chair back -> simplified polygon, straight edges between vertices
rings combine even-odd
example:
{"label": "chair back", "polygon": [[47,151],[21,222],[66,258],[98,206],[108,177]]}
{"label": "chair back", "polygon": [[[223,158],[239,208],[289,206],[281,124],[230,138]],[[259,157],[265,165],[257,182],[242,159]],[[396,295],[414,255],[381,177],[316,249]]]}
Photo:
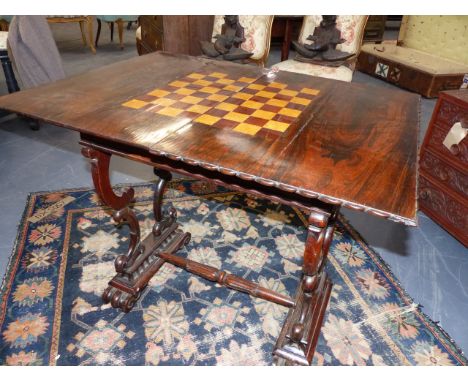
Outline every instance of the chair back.
{"label": "chair back", "polygon": [[[337,27],[341,32],[341,37],[346,40],[344,43],[337,45],[337,49],[349,53],[358,54],[362,44],[365,27],[367,22],[368,16],[354,15],[338,15],[337,20]],[[304,17],[302,27],[299,38],[299,43],[310,43],[310,41],[306,40],[309,35],[313,34],[315,27],[319,26],[323,16],[317,15],[309,15]]]}
{"label": "chair back", "polygon": [[424,16],[403,16],[403,18],[398,38],[398,45],[418,50],[461,63],[468,64],[468,16],[464,15],[450,16],[452,15]]}
{"label": "chair back", "polygon": [[[246,41],[241,45],[242,49],[253,53],[251,60],[264,67],[268,58],[270,48],[272,21],[273,23],[273,16],[267,16],[263,15],[259,16],[245,15],[239,15],[239,22],[244,28],[244,32]],[[221,33],[221,28],[224,23],[224,16],[217,15],[214,20],[213,33],[213,37]]]}

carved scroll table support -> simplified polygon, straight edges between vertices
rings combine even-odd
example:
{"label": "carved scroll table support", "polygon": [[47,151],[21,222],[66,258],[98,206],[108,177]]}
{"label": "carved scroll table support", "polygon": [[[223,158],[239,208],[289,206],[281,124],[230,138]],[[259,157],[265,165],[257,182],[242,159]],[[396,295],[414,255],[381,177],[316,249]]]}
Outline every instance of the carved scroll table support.
{"label": "carved scroll table support", "polygon": [[152,277],[161,267],[165,263],[164,259],[158,256],[160,252],[174,253],[190,241],[190,234],[180,230],[176,221],[176,211],[172,207],[166,215],[162,213],[162,197],[166,183],[171,179],[171,175],[168,171],[160,170],[155,170],[155,174],[160,178],[156,188],[153,207],[155,222],[152,231],[145,239],[141,241],[139,224],[136,216],[130,206],[134,198],[134,188],[129,188],[119,196],[114,193],[111,186],[109,176],[109,167],[111,154],[86,146],[86,142],[80,142],[83,146],[82,154],[91,160],[93,182],[97,193],[104,203],[115,210],[113,217],[116,222],[128,224],[130,228],[130,240],[128,254],[116,257],[115,262],[115,268],[117,273],[110,282],[102,296],[104,303],[111,303],[113,308],[118,308],[125,312],[130,311],[138,300],[142,292]]}
{"label": "carved scroll table support", "polygon": [[335,223],[339,208],[333,206],[329,212],[319,210],[311,211],[308,220],[308,234],[305,248],[303,270],[303,277],[296,293],[295,304],[290,310],[276,344],[273,354],[286,360],[286,364],[291,365],[295,364],[306,365],[311,364],[321,328],[325,311],[329,300],[332,284],[324,269],[335,226]]}
{"label": "carved scroll table support", "polygon": [[172,178],[168,169],[154,169],[155,173],[159,178],[156,188],[153,206],[155,221],[152,231],[145,239],[141,241],[138,221],[135,214],[130,207],[134,196],[134,190],[130,187],[119,196],[113,192],[109,178],[109,166],[111,154],[82,140],[82,154],[91,160],[93,181],[98,194],[104,203],[115,210],[113,217],[117,223],[127,223],[130,228],[130,242],[127,255],[118,256],[115,260],[116,274],[103,294],[103,301],[126,312],[131,310],[150,280],[166,261],[187,271],[235,290],[288,307],[290,310],[276,344],[273,353],[288,364],[310,365],[312,360],[330,295],[332,285],[324,269],[333,234],[339,207],[322,203],[319,207],[309,207],[308,230],[304,253],[303,274],[294,299],[267,289],[250,281],[203,264],[173,254],[190,241],[190,234],[180,230],[176,221],[176,211],[172,208],[164,215],[161,208],[163,193],[167,182]]}

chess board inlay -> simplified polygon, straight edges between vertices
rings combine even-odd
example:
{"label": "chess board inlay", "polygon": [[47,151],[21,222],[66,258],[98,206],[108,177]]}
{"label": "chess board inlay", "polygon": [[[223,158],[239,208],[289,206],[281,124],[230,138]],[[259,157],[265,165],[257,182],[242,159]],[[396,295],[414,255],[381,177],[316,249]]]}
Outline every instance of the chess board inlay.
{"label": "chess board inlay", "polygon": [[287,84],[276,82],[261,82],[255,78],[243,77],[236,79],[229,78],[227,74],[216,72],[206,74],[194,72],[182,78],[171,82],[165,86],[152,90],[146,94],[123,103],[124,107],[151,112],[170,117],[184,117],[198,123],[223,128],[228,128],[240,133],[255,135],[261,131],[274,131],[278,133],[283,133],[299,118],[301,114],[319,92],[319,90],[307,87],[295,89],[288,88]]}

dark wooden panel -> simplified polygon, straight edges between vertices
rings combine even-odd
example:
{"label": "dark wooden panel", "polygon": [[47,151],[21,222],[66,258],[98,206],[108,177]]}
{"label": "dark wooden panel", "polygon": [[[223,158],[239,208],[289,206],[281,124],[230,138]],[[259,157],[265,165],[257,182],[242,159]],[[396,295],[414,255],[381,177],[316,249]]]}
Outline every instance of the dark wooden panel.
{"label": "dark wooden panel", "polygon": [[201,15],[195,16],[179,15],[151,16],[148,15],[144,16],[140,16],[140,20],[142,35],[142,40],[140,44],[145,54],[159,50],[163,50],[168,52],[195,55],[201,55],[200,44],[200,40],[210,40],[213,28],[214,16],[207,16]]}

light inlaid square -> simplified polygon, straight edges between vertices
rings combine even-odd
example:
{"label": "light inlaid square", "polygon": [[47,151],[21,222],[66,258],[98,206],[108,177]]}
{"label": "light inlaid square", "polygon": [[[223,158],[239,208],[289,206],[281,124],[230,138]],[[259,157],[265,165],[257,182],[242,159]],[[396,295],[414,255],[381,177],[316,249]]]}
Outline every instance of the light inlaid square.
{"label": "light inlaid square", "polygon": [[202,115],[196,119],[195,118],[195,122],[197,122],[208,125],[212,125],[219,121],[221,119],[218,117],[212,116],[210,115],[204,114]]}
{"label": "light inlaid square", "polygon": [[241,106],[250,108],[254,109],[258,109],[262,107],[264,105],[261,103],[249,100],[248,100],[241,104]]}
{"label": "light inlaid square", "polygon": [[159,114],[174,117],[178,115],[184,111],[181,109],[169,107],[166,107],[156,112]]}
{"label": "light inlaid square", "polygon": [[187,109],[187,111],[196,113],[200,114],[204,114],[205,113],[209,110],[210,110],[210,107],[201,105],[194,105]]}
{"label": "light inlaid square", "polygon": [[320,90],[316,89],[306,88],[304,88],[300,91],[303,93],[311,95],[316,95],[320,93]]}
{"label": "light inlaid square", "polygon": [[217,94],[212,94],[206,98],[213,101],[215,101],[222,102],[229,98],[229,96]]}
{"label": "light inlaid square", "polygon": [[251,115],[254,117],[263,118],[261,119],[271,120],[275,115],[275,113],[262,110],[257,110]]}
{"label": "light inlaid square", "polygon": [[240,91],[242,88],[242,87],[234,85],[228,85],[223,88],[225,90],[236,92]]}
{"label": "light inlaid square", "polygon": [[298,117],[301,113],[301,111],[299,110],[292,109],[288,108],[284,108],[279,111],[278,110],[278,114],[287,116],[292,117]]}
{"label": "light inlaid square", "polygon": [[192,73],[186,77],[189,77],[187,78],[196,79],[201,79],[205,77],[206,75],[198,73]]}
{"label": "light inlaid square", "polygon": [[242,77],[237,80],[241,82],[252,83],[256,81],[256,79],[255,78],[243,77]]}
{"label": "light inlaid square", "polygon": [[297,96],[299,92],[297,91],[284,89],[279,92],[279,94],[280,94],[293,97]]}
{"label": "light inlaid square", "polygon": [[221,84],[225,85],[228,85],[234,83],[235,81],[231,79],[225,78],[221,79],[220,79],[215,82]]}
{"label": "light inlaid square", "polygon": [[191,104],[196,104],[202,101],[204,99],[197,97],[191,96],[187,96],[183,98],[179,101]]}
{"label": "light inlaid square", "polygon": [[288,129],[289,125],[288,123],[278,122],[280,121],[269,120],[264,126],[264,128],[266,128],[277,131],[282,132],[286,131]]}
{"label": "light inlaid square", "polygon": [[153,96],[158,97],[164,97],[170,94],[170,92],[164,90],[158,89],[156,89],[152,91],[147,94]]}
{"label": "light inlaid square", "polygon": [[160,98],[153,101],[150,103],[162,106],[170,106],[173,104],[177,102],[177,100],[174,100],[166,98]]}
{"label": "light inlaid square", "polygon": [[168,84],[171,86],[176,87],[177,87],[181,88],[186,86],[190,84],[189,83],[184,81],[174,81]]}
{"label": "light inlaid square", "polygon": [[194,80],[193,84],[205,87],[205,86],[209,86],[211,83],[210,81],[202,80],[203,79],[195,81]]}
{"label": "light inlaid square", "polygon": [[257,84],[252,84],[248,85],[248,88],[256,90],[262,90],[266,87],[265,85]]}
{"label": "light inlaid square", "polygon": [[202,88],[198,91],[203,92],[213,94],[217,93],[220,89],[218,88],[207,86],[206,86]]}
{"label": "light inlaid square", "polygon": [[124,106],[135,109],[139,109],[147,105],[149,103],[147,102],[135,99],[133,99],[131,100],[126,102],[121,105]]}
{"label": "light inlaid square", "polygon": [[232,130],[238,132],[250,135],[255,135],[261,128],[262,127],[246,123],[241,123]]}
{"label": "light inlaid square", "polygon": [[195,90],[184,88],[180,88],[175,91],[176,94],[185,95],[190,95],[196,92],[195,91]]}
{"label": "light inlaid square", "polygon": [[232,96],[234,98],[246,100],[248,100],[254,96],[251,94],[245,93],[239,92],[241,93],[237,93]]}
{"label": "light inlaid square", "polygon": [[288,103],[287,101],[275,99],[271,99],[267,101],[266,104],[273,106],[280,107],[285,107]]}
{"label": "light inlaid square", "polygon": [[221,103],[215,107],[217,109],[227,111],[231,111],[237,108],[239,106],[237,105],[223,102]]}
{"label": "light inlaid square", "polygon": [[214,72],[208,75],[211,77],[220,78],[220,79],[226,77],[227,75],[228,74],[218,72]]}
{"label": "light inlaid square", "polygon": [[282,83],[274,82],[273,82],[268,85],[268,86],[280,89],[283,89],[287,87],[287,85]]}
{"label": "light inlaid square", "polygon": [[247,115],[235,112],[231,112],[227,114],[222,118],[237,122],[243,122],[250,116],[248,115]]}
{"label": "light inlaid square", "polygon": [[275,96],[275,93],[266,91],[259,91],[256,95],[258,96],[267,98],[271,98]]}
{"label": "light inlaid square", "polygon": [[311,100],[304,98],[299,97],[295,97],[290,100],[291,103],[301,104],[300,105],[306,106],[310,104]]}

